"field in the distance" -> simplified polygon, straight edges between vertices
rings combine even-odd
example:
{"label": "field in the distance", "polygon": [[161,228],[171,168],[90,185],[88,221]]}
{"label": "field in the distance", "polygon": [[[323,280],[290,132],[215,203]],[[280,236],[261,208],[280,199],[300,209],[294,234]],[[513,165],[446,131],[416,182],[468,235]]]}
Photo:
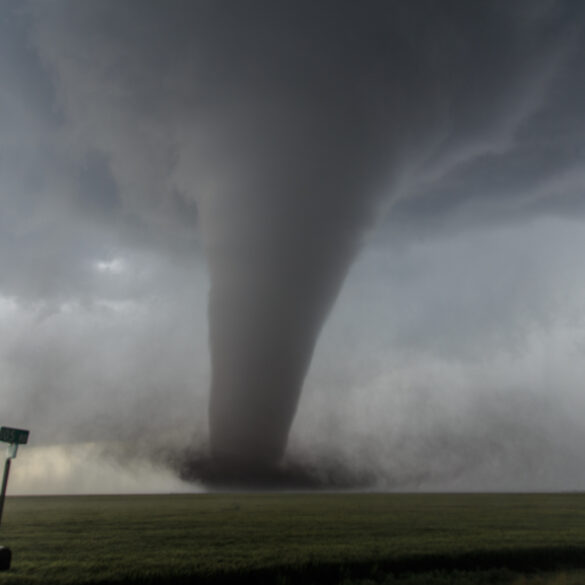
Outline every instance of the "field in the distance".
{"label": "field in the distance", "polygon": [[507,583],[532,585],[585,583],[585,494],[519,495],[275,494],[209,494],[201,495],[8,498],[0,534],[0,543],[13,549],[13,566],[9,572],[0,573],[0,585],[32,583],[44,584],[197,583],[383,583],[468,584]]}

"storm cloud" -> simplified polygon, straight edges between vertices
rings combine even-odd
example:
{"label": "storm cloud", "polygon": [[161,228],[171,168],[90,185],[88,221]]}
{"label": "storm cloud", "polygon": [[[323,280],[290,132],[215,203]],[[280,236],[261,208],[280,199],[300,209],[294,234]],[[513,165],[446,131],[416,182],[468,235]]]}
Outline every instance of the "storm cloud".
{"label": "storm cloud", "polygon": [[[41,442],[97,441],[104,435],[160,454],[210,435],[212,454],[232,467],[256,468],[281,461],[290,434],[290,452],[319,475],[328,473],[323,461],[340,461],[351,477],[374,477],[386,486],[478,480],[490,485],[490,473],[507,468],[509,484],[564,484],[534,473],[533,453],[544,453],[550,462],[545,473],[578,484],[584,479],[557,461],[579,457],[573,445],[582,432],[568,405],[581,403],[576,390],[582,344],[579,250],[582,242],[585,77],[582,72],[584,8],[577,2],[342,2],[3,2],[0,68],[2,87],[0,282],[6,331],[1,355],[8,417],[36,428]],[[530,480],[513,476],[523,460]],[[326,319],[337,301],[321,343],[316,345]],[[476,468],[480,453],[493,465]],[[211,387],[209,429],[207,421],[207,386]],[[204,299],[209,286],[208,327]]]}

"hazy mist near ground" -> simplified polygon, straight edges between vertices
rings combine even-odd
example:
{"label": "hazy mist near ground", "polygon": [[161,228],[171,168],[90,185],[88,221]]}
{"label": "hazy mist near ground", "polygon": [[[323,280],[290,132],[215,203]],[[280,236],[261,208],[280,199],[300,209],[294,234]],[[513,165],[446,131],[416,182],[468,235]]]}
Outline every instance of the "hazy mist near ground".
{"label": "hazy mist near ground", "polygon": [[98,489],[137,483],[116,477],[124,467],[154,489],[184,489],[173,473],[210,450],[230,465],[255,467],[278,460],[326,485],[357,484],[383,489],[581,489],[585,488],[583,394],[585,336],[584,273],[585,145],[584,7],[571,0],[491,2],[283,2],[32,1],[0,0],[0,372],[1,424],[31,428],[31,448],[42,448],[25,462],[16,482],[18,491],[37,491],[43,457],[63,471],[53,484],[74,491],[86,489],[74,476],[90,460]]}

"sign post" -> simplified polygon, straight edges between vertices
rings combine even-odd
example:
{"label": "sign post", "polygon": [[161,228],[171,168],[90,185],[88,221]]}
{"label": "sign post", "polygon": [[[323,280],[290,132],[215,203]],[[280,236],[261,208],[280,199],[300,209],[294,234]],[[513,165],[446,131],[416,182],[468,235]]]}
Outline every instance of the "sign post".
{"label": "sign post", "polygon": [[[0,526],[1,524],[8,480],[12,459],[16,458],[18,447],[21,444],[25,444],[28,442],[29,430],[18,429],[9,427],[0,427],[0,442],[9,443],[9,450],[5,462],[0,495]],[[9,570],[11,561],[11,552],[9,548],[0,546],[0,570]]]}

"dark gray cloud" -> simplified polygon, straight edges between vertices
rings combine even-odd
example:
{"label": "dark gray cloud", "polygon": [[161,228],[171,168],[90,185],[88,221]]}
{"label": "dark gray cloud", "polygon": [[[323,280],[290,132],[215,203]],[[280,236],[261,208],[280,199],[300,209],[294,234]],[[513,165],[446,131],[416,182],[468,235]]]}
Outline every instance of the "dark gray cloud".
{"label": "dark gray cloud", "polygon": [[[10,330],[30,333],[8,334],[1,360],[13,383],[9,391],[12,416],[40,425],[43,438],[95,440],[95,427],[134,441],[147,434],[152,413],[160,412],[160,425],[189,429],[189,387],[207,385],[207,365],[193,373],[187,347],[201,348],[208,330],[200,323],[206,286],[211,285],[210,318],[213,450],[231,459],[274,460],[281,456],[319,333],[353,261],[370,241],[354,273],[363,277],[363,291],[351,280],[337,311],[358,311],[337,340],[325,335],[323,351],[345,361],[337,373],[318,357],[307,382],[306,404],[316,404],[314,419],[300,406],[298,425],[311,439],[292,438],[301,451],[321,440],[317,419],[346,417],[348,431],[332,431],[342,445],[356,444],[369,425],[358,412],[378,368],[391,396],[431,391],[416,375],[417,368],[434,370],[439,390],[452,382],[453,362],[464,371],[470,394],[483,394],[478,359],[495,367],[494,390],[521,386],[514,394],[529,392],[529,375],[512,384],[513,368],[501,364],[502,356],[532,354],[533,338],[566,330],[566,314],[579,315],[577,261],[583,200],[584,6],[572,1],[460,2],[249,2],[4,2],[1,30],[2,124],[1,154],[0,286]],[[82,422],[73,428],[48,396],[67,402]],[[394,443],[426,433],[407,407],[412,424]],[[372,442],[383,441],[389,430],[382,418],[372,427]],[[337,387],[355,387],[356,400],[336,401]],[[433,455],[423,449],[408,463],[419,469]],[[158,385],[174,390],[176,408],[162,398]],[[190,426],[205,435],[203,407]],[[429,434],[441,436],[441,410]],[[204,250],[211,282],[200,276]],[[497,434],[499,414],[485,408]],[[398,358],[406,360],[408,373],[397,373]],[[573,381],[563,379],[567,395],[573,397]],[[379,456],[373,467],[388,466],[387,456]],[[321,385],[322,404],[310,390]],[[189,334],[188,316],[199,330]],[[366,306],[359,299],[382,296]],[[478,434],[477,451],[486,442]],[[461,416],[475,417],[462,407]]]}

